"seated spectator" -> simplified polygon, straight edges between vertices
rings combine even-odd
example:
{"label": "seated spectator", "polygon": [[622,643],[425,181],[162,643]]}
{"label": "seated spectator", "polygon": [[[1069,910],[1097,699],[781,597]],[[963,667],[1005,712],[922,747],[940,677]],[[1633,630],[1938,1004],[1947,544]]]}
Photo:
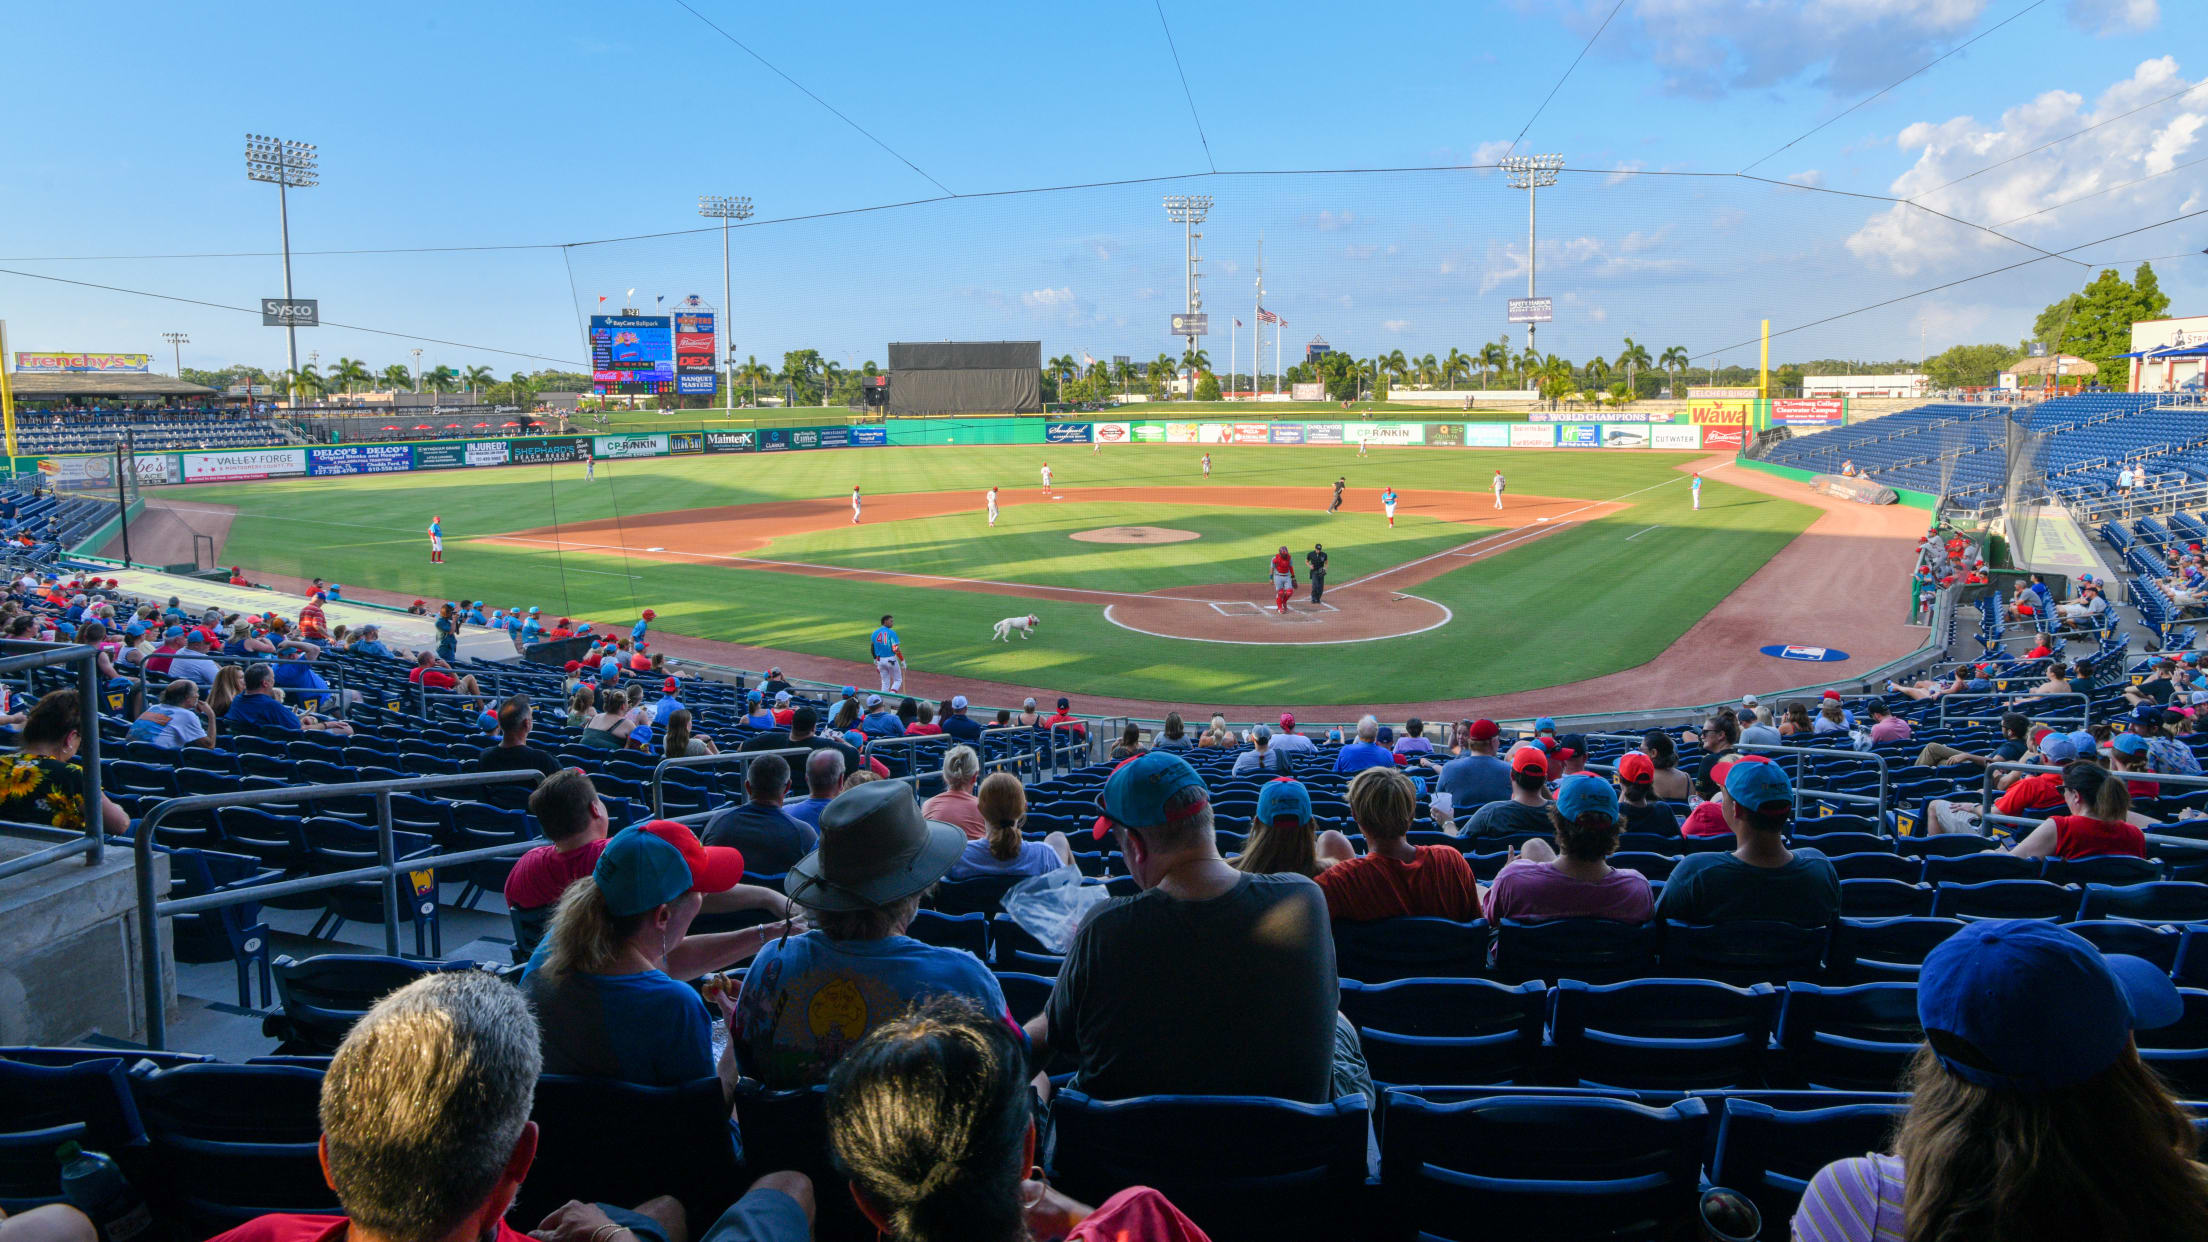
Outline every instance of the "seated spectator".
{"label": "seated spectator", "polygon": [[501,737],[498,743],[482,750],[475,761],[474,770],[481,772],[532,770],[549,777],[560,770],[552,755],[527,745],[533,726],[533,705],[527,694],[515,694],[502,703],[497,714],[497,723]]}
{"label": "seated spectator", "polygon": [[1038,1140],[1028,1079],[1027,1049],[1017,1034],[982,1006],[940,998],[880,1025],[838,1061],[828,1080],[827,1123],[836,1165],[847,1172],[858,1208],[887,1242],[1015,1242],[1059,1238],[1072,1242],[1200,1242],[1205,1234],[1152,1188],[1129,1186],[1094,1208],[1069,1199],[1043,1181],[1026,1180],[1038,1161]]}
{"label": "seated spectator", "polygon": [[782,809],[790,777],[790,767],[780,754],[764,754],[750,761],[745,772],[746,802],[718,810],[708,819],[703,839],[711,846],[739,849],[758,874],[781,874],[817,846],[817,832],[812,826],[792,817]]}
{"label": "seated spectator", "polygon": [[804,765],[809,797],[803,800],[785,805],[783,809],[787,814],[817,830],[821,811],[839,791],[844,773],[843,759],[839,752],[825,748],[811,752]]}
{"label": "seated spectator", "polygon": [[380,627],[371,624],[362,626],[349,649],[353,654],[388,659],[403,659],[405,654],[392,648],[381,640]]}
{"label": "seated spectator", "polygon": [[1308,736],[1297,731],[1294,714],[1283,712],[1279,719],[1279,726],[1273,733],[1272,749],[1292,757],[1298,753],[1314,755],[1317,751],[1317,744]]}
{"label": "seated spectator", "polygon": [[934,722],[936,717],[936,706],[926,703],[916,703],[915,719],[906,729],[906,736],[938,736],[943,734],[943,728]]}
{"label": "seated spectator", "polygon": [[[591,873],[610,833],[610,821],[605,807],[587,773],[574,767],[556,770],[530,793],[528,808],[549,843],[532,848],[516,860],[503,885],[503,896],[510,910],[527,913],[550,910],[573,883]],[[537,947],[522,921],[516,920],[517,950],[526,955]]]}
{"label": "seated spectator", "polygon": [[1234,749],[1234,736],[1222,714],[1214,713],[1207,728],[1199,735],[1197,742],[1198,748],[1215,749]]}
{"label": "seated spectator", "polygon": [[[1799,701],[1789,701],[1783,705],[1783,715],[1778,725],[1781,735],[1789,738],[1810,734],[1813,730],[1813,724],[1806,704]],[[1889,689],[1896,689],[1889,683]]]}
{"label": "seated spectator", "polygon": [[1462,852],[1449,845],[1411,846],[1406,838],[1415,817],[1415,791],[1410,778],[1391,767],[1361,770],[1349,783],[1348,807],[1369,852],[1328,866],[1315,877],[1326,898],[1330,918],[1358,923],[1398,917],[1433,917],[1462,922],[1481,917],[1479,886]]}
{"label": "seated spectator", "polygon": [[1026,807],[1024,788],[1017,776],[1000,770],[981,782],[976,802],[986,829],[984,837],[970,840],[948,873],[948,879],[959,880],[987,876],[1031,876],[1049,873],[1074,864],[1069,842],[1062,832],[1053,831],[1037,842],[1023,838]]}
{"label": "seated spectator", "polygon": [[170,750],[191,746],[213,748],[216,744],[217,723],[211,710],[201,701],[197,685],[181,678],[164,687],[159,704],[150,707],[134,721],[127,740]]}
{"label": "seated spectator", "polygon": [[[86,830],[85,771],[77,760],[85,714],[78,690],[61,688],[43,695],[24,717],[19,732],[19,750],[0,755],[0,821],[45,825],[80,834]],[[100,830],[106,836],[120,836],[131,829],[128,812],[102,795]]]}
{"label": "seated spectator", "polygon": [[859,726],[860,716],[860,706],[853,700],[845,698],[836,705],[827,729],[828,736],[841,738],[854,749],[864,745],[868,738]]}
{"label": "seated spectator", "polygon": [[186,633],[184,651],[169,662],[170,677],[187,679],[197,684],[211,686],[219,670],[215,662],[209,658],[208,638],[204,631],[196,628]]}
{"label": "seated spectator", "polygon": [[692,733],[693,718],[689,709],[685,708],[671,713],[665,724],[665,733],[661,751],[667,758],[696,757],[718,754],[718,750],[712,738]]}
{"label": "seated spectator", "polygon": [[[223,1242],[448,1242],[525,1242],[533,1236],[556,1242],[586,1242],[588,1229],[603,1237],[624,1231],[637,1241],[687,1237],[682,1205],[670,1197],[651,1200],[633,1211],[570,1202],[547,1219],[535,1235],[520,1233],[504,1219],[537,1153],[538,1131],[529,1114],[540,1073],[539,1020],[517,989],[477,970],[428,974],[382,998],[345,1036],[321,1081],[322,1171],[345,1216],[269,1213],[216,1236]],[[799,1173],[778,1173],[759,1179],[708,1236],[709,1242],[796,1242],[809,1237],[810,1188]]]}
{"label": "seated spectator", "polygon": [[1882,1242],[1886,1239],[2000,1239],[2011,1242],[2208,1237],[2208,1210],[2193,1118],[2138,1055],[2132,1032],[2175,1024],[2186,1010],[2167,974],[2140,958],[2108,953],[2061,927],[2029,920],[1979,922],[1939,944],[1923,961],[1915,1003],[1925,1039],[1907,1076],[1911,1099],[1888,1153],[1851,1157],[1829,1164],[1812,1178],[1791,1225],[1797,1242]]}
{"label": "seated spectator", "polygon": [[1118,763],[1146,752],[1141,743],[1141,729],[1139,723],[1129,720],[1124,724],[1120,738],[1110,751],[1107,758]]}
{"label": "seated spectator", "polygon": [[[1996,814],[2019,817],[2043,816],[2062,812],[2066,805],[2059,773],[2011,773],[2019,778],[2008,785],[1993,805]],[[1927,804],[1926,828],[1928,835],[1981,832],[1977,803],[1935,798]],[[2024,758],[2033,763],[2055,767],[2066,766],[2078,758],[2076,745],[2066,733],[2050,731],[2041,736]]]}
{"label": "seated spectator", "polygon": [[[1680,828],[1681,836],[1698,838],[1732,836],[1732,830],[1717,799],[1713,798],[1695,803]],[[1714,786],[1721,786],[1734,766],[1741,764],[1768,763],[1772,761],[1762,756],[1734,754],[1723,755],[1711,769],[1710,776]]]}
{"label": "seated spectator", "polygon": [[1000,987],[988,968],[969,952],[925,944],[906,935],[923,893],[945,875],[967,847],[967,837],[957,826],[924,819],[909,787],[900,781],[876,781],[842,794],[822,813],[820,847],[792,867],[785,886],[814,929],[768,945],[747,972],[741,994],[728,1009],[731,1043],[746,1073],[775,1089],[820,1083],[840,1056],[874,1029],[926,998],[945,995],[964,998],[1012,1025]]}
{"label": "seated spectator", "polygon": [[[2151,753],[2144,738],[2134,733],[2122,733],[2111,739],[2108,760],[2112,770],[2122,773],[2152,773]],[[2126,779],[2124,783],[2127,792],[2133,800],[2159,797],[2162,792],[2160,782],[2142,779]]]}
{"label": "seated spectator", "polygon": [[1230,861],[1237,869],[1253,874],[1297,874],[1315,878],[1323,868],[1354,857],[1356,853],[1342,833],[1330,830],[1322,834],[1317,831],[1308,792],[1303,783],[1288,777],[1278,777],[1261,786],[1253,819],[1241,853]]}
{"label": "seated spectator", "polygon": [[1425,728],[1424,722],[1415,716],[1406,720],[1403,733],[1395,739],[1392,749],[1397,756],[1420,756],[1433,753],[1434,745],[1424,736]]}
{"label": "seated spectator", "polygon": [[1668,801],[1686,800],[1693,792],[1694,784],[1690,775],[1678,768],[1676,744],[1667,732],[1657,729],[1644,731],[1640,750],[1649,756],[1653,767],[1652,792],[1657,799]]}
{"label": "seated spectator", "polygon": [[1831,862],[1815,849],[1788,850],[1783,838],[1792,821],[1793,790],[1781,766],[1766,762],[1742,762],[1730,766],[1718,802],[1739,843],[1732,853],[1701,852],[1684,856],[1667,879],[1656,912],[1663,918],[1697,925],[1753,919],[1786,922],[1806,927],[1827,927],[1838,914],[1838,878]]}
{"label": "seated spectator", "polygon": [[980,760],[973,747],[958,745],[946,752],[940,769],[946,788],[922,805],[922,813],[927,819],[955,824],[963,830],[971,842],[986,836],[987,826],[973,789],[980,776]]}
{"label": "seated spectator", "polygon": [[1653,786],[1656,769],[1650,756],[1637,750],[1622,755],[1616,769],[1617,785],[1621,795],[1620,810],[1623,831],[1671,835],[1680,832],[1679,822],[1671,806],[1655,799]]}
{"label": "seated spectator", "polygon": [[1086,737],[1086,726],[1070,711],[1070,699],[1061,696],[1056,702],[1056,713],[1043,719],[1041,723],[1044,728],[1054,732],[1062,730],[1068,733]]}
{"label": "seated spectator", "polygon": [[1251,729],[1250,738],[1252,749],[1237,755],[1231,771],[1232,775],[1238,776],[1248,773],[1270,772],[1285,776],[1292,769],[1286,753],[1272,747],[1273,733],[1267,725],[1259,724]]}
{"label": "seated spectator", "polygon": [[1353,774],[1371,767],[1394,766],[1394,757],[1389,749],[1377,743],[1379,724],[1375,717],[1369,714],[1360,718],[1355,727],[1355,741],[1346,744],[1339,750],[1333,770],[1338,773]]}
{"label": "seated spectator", "polygon": [[614,692],[596,696],[596,706],[584,719],[577,745],[595,749],[616,750],[625,746],[635,730],[635,722],[629,718],[626,694]]}
{"label": "seated spectator", "polygon": [[2131,800],[2123,779],[2090,761],[2068,763],[2061,774],[2061,790],[2068,813],[2047,819],[2014,845],[2012,852],[2021,857],[2075,859],[2112,855],[2145,858],[2146,852],[2143,830],[2132,822]]}
{"label": "seated spectator", "polygon": [[1183,718],[1176,710],[1165,715],[1163,727],[1153,741],[1152,749],[1177,752],[1195,749],[1195,741],[1187,735]]}
{"label": "seated spectator", "polygon": [[274,691],[274,667],[265,663],[256,663],[246,668],[240,693],[232,700],[223,718],[233,723],[274,730],[327,732],[335,736],[352,736],[351,726],[342,721],[324,720],[312,714],[299,714],[283,704]]}
{"label": "seated spectator", "polygon": [[785,678],[782,669],[778,666],[769,668],[760,688],[762,694],[770,698],[791,692],[792,686]]}
{"label": "seated spectator", "polygon": [[788,688],[775,692],[772,701],[773,705],[770,714],[775,727],[785,729],[789,728],[795,714],[792,695]]}
{"label": "seated spectator", "polygon": [[1339,983],[1323,893],[1302,875],[1250,875],[1227,864],[1218,852],[1208,792],[1195,771],[1177,755],[1153,753],[1117,768],[1106,782],[1095,834],[1112,833],[1140,892],[1098,905],[1077,930],[1044,1013],[1026,1024],[1040,1065],[1055,1051],[1075,1065],[1074,1087],[1104,1100],[1158,1094],[1251,1094],[1317,1103],[1333,1099]]}
{"label": "seated spectator", "polygon": [[687,828],[670,820],[622,830],[604,843],[590,875],[572,883],[562,895],[545,936],[526,966],[520,986],[542,1023],[545,1072],[617,1079],[643,1085],[679,1085],[715,1075],[709,1013],[697,991],[673,978],[667,969],[668,949],[681,943],[701,905],[701,894],[725,892],[740,883],[745,861],[738,851],[700,845]]}
{"label": "seated spectator", "polygon": [[1554,850],[1538,839],[1527,841],[1496,877],[1487,895],[1487,916],[1490,920],[1592,917],[1632,923],[1646,922],[1654,915],[1650,883],[1638,871],[1613,869],[1606,860],[1617,847],[1621,831],[1620,803],[1608,783],[1597,776],[1583,773],[1561,781],[1556,802],[1550,809],[1556,844]]}
{"label": "seated spectator", "polygon": [[1740,741],[1743,745],[1776,746],[1784,742],[1784,736],[1776,727],[1769,723],[1768,713],[1770,709],[1755,705],[1744,707],[1741,718],[1742,722]]}
{"label": "seated spectator", "polygon": [[[687,706],[679,697],[679,682],[670,676],[661,682],[662,695],[652,706],[649,722],[656,728],[664,729],[668,721],[675,712],[687,710]],[[642,689],[640,684],[633,689]]]}
{"label": "seated spectator", "polygon": [[243,692],[244,680],[244,667],[234,664],[228,664],[221,667],[214,681],[212,689],[208,696],[208,705],[216,717],[225,717],[231,703]]}
{"label": "seated spectator", "polygon": [[902,723],[893,711],[886,708],[884,701],[879,694],[869,694],[866,699],[866,713],[858,724],[858,729],[869,738],[902,736],[904,732]]}
{"label": "seated spectator", "polygon": [[1490,803],[1510,800],[1511,788],[1509,764],[1494,754],[1499,728],[1492,720],[1481,719],[1460,723],[1457,738],[1463,752],[1440,767],[1437,784],[1441,791],[1448,793],[1457,815],[1469,814]]}
{"label": "seated spectator", "polygon": [[1487,803],[1474,810],[1463,831],[1472,837],[1526,834],[1541,835],[1549,831],[1548,802],[1545,796],[1549,770],[1547,753],[1539,745],[1522,744],[1512,751],[1509,757],[1511,789],[1508,800]]}
{"label": "seated spectator", "polygon": [[1883,703],[1873,701],[1867,709],[1870,722],[1867,735],[1875,746],[1909,741],[1914,733],[1911,722],[1905,718],[1892,714]]}
{"label": "seated spectator", "polygon": [[2141,706],[2129,716],[2132,730],[2145,738],[2155,771],[2168,775],[2203,775],[2202,765],[2189,747],[2176,736],[2176,729],[2190,726],[2193,718],[2173,709]]}
{"label": "seated spectator", "polygon": [[1983,768],[1994,762],[2014,762],[2022,759],[2029,749],[2027,735],[2032,723],[2031,718],[2015,711],[2004,714],[2001,720],[2002,740],[1990,755],[1980,755],[1937,743],[1928,743],[1919,753],[1915,761],[1917,766],[1938,766],[1970,764]]}
{"label": "seated spectator", "polygon": [[972,719],[968,716],[969,703],[965,696],[959,695],[950,699],[951,711],[948,717],[940,720],[941,732],[964,743],[973,744],[980,742],[983,732],[983,727],[980,722]]}
{"label": "seated spectator", "polygon": [[456,677],[445,660],[429,651],[417,652],[415,668],[409,672],[409,683],[420,685],[434,691],[455,691],[469,695],[479,694],[477,683],[472,674]]}
{"label": "seated spectator", "polygon": [[[171,625],[162,632],[162,641],[154,653],[146,657],[142,663],[148,674],[166,677],[170,676],[170,666],[176,656],[182,653],[185,647],[185,631],[181,626]],[[21,634],[11,633],[11,637],[29,637],[28,630],[31,617],[18,618],[17,623],[25,632]]]}

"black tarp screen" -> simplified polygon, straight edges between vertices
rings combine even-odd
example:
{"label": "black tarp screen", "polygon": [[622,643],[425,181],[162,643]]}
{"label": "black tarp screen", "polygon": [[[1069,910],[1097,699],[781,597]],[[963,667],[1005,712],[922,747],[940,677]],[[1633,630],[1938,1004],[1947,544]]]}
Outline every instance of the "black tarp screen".
{"label": "black tarp screen", "polygon": [[893,342],[889,344],[889,413],[893,415],[925,415],[991,412],[1012,413],[1040,413],[1040,341],[954,342]]}

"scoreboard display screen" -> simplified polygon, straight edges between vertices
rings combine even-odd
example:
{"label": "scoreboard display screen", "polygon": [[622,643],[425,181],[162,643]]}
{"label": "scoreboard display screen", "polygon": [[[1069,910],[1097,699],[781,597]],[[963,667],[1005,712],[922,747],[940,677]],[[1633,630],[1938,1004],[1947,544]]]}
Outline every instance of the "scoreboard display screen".
{"label": "scoreboard display screen", "polygon": [[629,316],[595,315],[588,319],[594,383],[603,384],[651,384],[672,383],[675,378],[675,344],[672,322],[669,316]]}

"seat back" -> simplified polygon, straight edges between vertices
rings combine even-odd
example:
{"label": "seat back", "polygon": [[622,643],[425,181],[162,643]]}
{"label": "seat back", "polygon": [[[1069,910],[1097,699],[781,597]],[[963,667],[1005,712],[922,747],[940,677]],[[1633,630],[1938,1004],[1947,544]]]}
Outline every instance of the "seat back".
{"label": "seat back", "polygon": [[1552,992],[1550,1017],[1556,1073],[1564,1081],[1582,1085],[1664,1090],[1695,1090],[1757,1085],[1778,1010],[1778,993],[1767,983],[1738,987],[1706,979],[1638,979],[1604,986],[1561,980]]}
{"label": "seat back", "polygon": [[1547,1007],[1546,991],[1537,981],[1511,986],[1480,979],[1412,979],[1376,984],[1346,981],[1341,984],[1340,1011],[1358,1030],[1367,1063],[1375,1082],[1399,1085],[1485,1084],[1531,1082],[1537,1078]]}
{"label": "seat back", "polygon": [[119,1154],[143,1141],[142,1127],[131,1103],[123,1059],[113,1054],[69,1064],[45,1065],[0,1058],[0,1204],[15,1212],[60,1198],[61,1192],[55,1149],[63,1142],[74,1141],[91,1150]]}
{"label": "seat back", "polygon": [[1777,982],[1820,978],[1830,935],[1825,927],[1802,927],[1782,922],[1753,920],[1701,925],[1670,921],[1665,925],[1662,961],[1665,972],[1675,976],[1713,979],[1731,983]]}
{"label": "seat back", "polygon": [[1662,928],[1654,923],[1634,924],[1599,918],[1565,918],[1544,920],[1498,919],[1494,929],[1493,967],[1500,978],[1511,981],[1573,979],[1591,983],[1606,983],[1647,976],[1655,970]]}
{"label": "seat back", "polygon": [[727,1103],[717,1077],[676,1086],[654,1087],[602,1079],[547,1075],[538,1079],[531,1116],[540,1124],[536,1161],[508,1216],[515,1228],[531,1227],[570,1198],[633,1205],[663,1193],[680,1199],[692,1220],[713,1221],[743,1189]]}
{"label": "seat back", "polygon": [[1461,923],[1439,918],[1416,917],[1386,919],[1361,923],[1335,921],[1332,926],[1340,977],[1369,983],[1411,978],[1469,978],[1479,976],[1485,969],[1490,929],[1484,920]]}
{"label": "seat back", "polygon": [[1792,1085],[1824,1090],[1897,1091],[1923,1039],[1916,1008],[1916,984],[1909,982],[1874,982],[1830,988],[1804,983],[1790,983],[1783,999],[1778,1038],[1779,1072]]}
{"label": "seat back", "polygon": [[267,1029],[281,1040],[281,1050],[287,1053],[332,1053],[353,1025],[383,996],[430,972],[467,967],[460,963],[423,962],[379,955],[355,954],[326,954],[302,960],[280,955],[272,965],[280,1011],[268,1020]]}
{"label": "seat back", "polygon": [[1781,1242],[1789,1236],[1789,1224],[1809,1181],[1826,1163],[1883,1149],[1906,1107],[1904,1103],[1853,1104],[1786,1112],[1762,1102],[1729,1098],[1723,1102],[1711,1170],[1711,1182],[1742,1192],[1756,1204],[1763,1219],[1762,1239]]}
{"label": "seat back", "polygon": [[1846,983],[1892,980],[1915,981],[1925,955],[1948,937],[1963,928],[1963,920],[1951,918],[1911,917],[1905,918],[1865,919],[1844,918],[1835,926],[1828,964],[1828,975],[1836,981]]}
{"label": "seat back", "polygon": [[1066,1090],[1054,1100],[1055,1148],[1049,1169],[1053,1184],[1080,1201],[1095,1203],[1132,1184],[1156,1187],[1218,1242],[1272,1242],[1283,1237],[1347,1237],[1368,1220],[1357,1204],[1365,1176],[1369,1102],[1361,1095],[1316,1105],[1250,1096],[1155,1096],[1116,1101],[1098,1101],[1077,1090]]}
{"label": "seat back", "polygon": [[979,912],[951,916],[934,910],[921,910],[915,914],[906,932],[912,938],[930,945],[966,950],[985,962],[989,957],[988,916]]}
{"label": "seat back", "polygon": [[2086,885],[2078,917],[2086,919],[2125,919],[2158,924],[2182,924],[2208,921],[2208,883],[2177,881],[2155,881],[2120,885],[2094,883]]}
{"label": "seat back", "polygon": [[184,1235],[204,1237],[270,1211],[332,1213],[341,1211],[324,1178],[318,1157],[320,1071],[296,1066],[207,1064],[133,1071],[130,1081],[133,1100],[148,1136],[151,1182],[145,1189],[158,1217],[168,1217]]}
{"label": "seat back", "polygon": [[945,915],[958,915],[976,913],[987,916],[1000,912],[1002,896],[1023,877],[1011,876],[984,876],[968,879],[938,881],[929,900],[933,909]]}
{"label": "seat back", "polygon": [[2077,889],[2035,879],[1999,879],[1973,883],[1942,882],[1936,886],[1931,915],[1938,917],[1954,917],[1966,920],[2033,918],[2068,921],[2079,909],[2080,894]]}

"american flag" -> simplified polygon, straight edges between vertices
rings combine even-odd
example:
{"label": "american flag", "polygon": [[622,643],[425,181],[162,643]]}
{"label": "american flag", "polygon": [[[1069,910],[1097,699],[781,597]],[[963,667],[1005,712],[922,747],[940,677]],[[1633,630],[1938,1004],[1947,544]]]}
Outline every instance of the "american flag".
{"label": "american flag", "polygon": [[1260,322],[1285,326],[1285,321],[1269,310],[1261,307],[1256,311]]}
{"label": "american flag", "polygon": [[1233,325],[1237,328],[1245,326],[1237,317],[1233,321]]}

